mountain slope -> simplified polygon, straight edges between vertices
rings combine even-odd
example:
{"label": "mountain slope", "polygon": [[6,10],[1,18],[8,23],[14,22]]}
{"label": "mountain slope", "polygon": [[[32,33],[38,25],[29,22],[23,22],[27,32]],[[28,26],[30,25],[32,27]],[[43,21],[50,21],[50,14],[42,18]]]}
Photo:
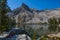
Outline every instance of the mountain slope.
{"label": "mountain slope", "polygon": [[48,22],[48,19],[54,16],[55,17],[57,18],[60,17],[60,9],[58,8],[59,9],[49,10],[38,10],[29,8],[26,4],[23,3],[22,6],[16,9],[11,12],[10,11],[8,15],[11,17],[14,17],[15,18],[17,23],[20,21],[24,22],[25,23],[36,23],[40,22],[45,23],[43,22]]}

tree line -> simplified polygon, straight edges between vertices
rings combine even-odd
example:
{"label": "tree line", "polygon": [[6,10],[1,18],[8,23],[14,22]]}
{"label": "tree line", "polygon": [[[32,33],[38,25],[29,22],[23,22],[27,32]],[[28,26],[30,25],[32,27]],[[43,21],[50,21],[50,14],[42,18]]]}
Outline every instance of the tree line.
{"label": "tree line", "polygon": [[0,3],[0,33],[3,33],[4,31],[8,31],[12,28],[15,21],[13,21],[15,20],[10,18],[5,14],[8,14],[6,13],[12,10],[10,8],[7,4],[7,0],[1,0]]}
{"label": "tree line", "polygon": [[59,27],[60,23],[60,16],[59,18],[53,17],[49,19],[48,22],[49,27],[48,28],[49,32],[54,32],[52,33],[56,32],[60,32],[60,25]]}

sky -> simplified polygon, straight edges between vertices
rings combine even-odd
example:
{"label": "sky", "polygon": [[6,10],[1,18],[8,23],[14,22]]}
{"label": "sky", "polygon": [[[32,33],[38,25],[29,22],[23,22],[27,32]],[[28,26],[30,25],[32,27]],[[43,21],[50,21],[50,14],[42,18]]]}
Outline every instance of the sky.
{"label": "sky", "polygon": [[7,2],[9,3],[7,4],[12,10],[17,8],[21,6],[22,4],[23,3],[24,3],[30,7],[30,8],[34,8],[40,10],[49,9],[53,9],[60,8],[60,0],[8,0]]}

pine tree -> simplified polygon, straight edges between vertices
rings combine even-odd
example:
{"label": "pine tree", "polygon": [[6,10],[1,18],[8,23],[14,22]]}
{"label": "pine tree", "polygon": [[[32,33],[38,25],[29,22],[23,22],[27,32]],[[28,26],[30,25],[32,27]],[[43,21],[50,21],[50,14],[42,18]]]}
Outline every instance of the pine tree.
{"label": "pine tree", "polygon": [[58,18],[59,28],[58,29],[60,33],[60,17]]}
{"label": "pine tree", "polygon": [[48,29],[51,31],[49,32],[54,31],[56,32],[58,27],[58,23],[56,18],[54,17],[50,18],[48,21],[49,25]]}
{"label": "pine tree", "polygon": [[6,15],[7,12],[11,10],[10,9],[7,5],[7,0],[0,0],[0,32],[7,31],[5,30],[10,29],[9,26],[9,20],[10,20]]}

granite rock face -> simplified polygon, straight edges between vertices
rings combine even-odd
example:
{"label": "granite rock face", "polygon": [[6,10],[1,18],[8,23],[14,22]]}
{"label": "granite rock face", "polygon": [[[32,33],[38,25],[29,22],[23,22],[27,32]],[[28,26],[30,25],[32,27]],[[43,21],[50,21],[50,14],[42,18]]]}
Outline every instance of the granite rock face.
{"label": "granite rock face", "polygon": [[14,18],[15,18],[15,19],[17,23],[23,21],[21,22],[30,23],[41,23],[39,22],[43,23],[48,22],[48,19],[54,16],[55,17],[57,18],[60,17],[60,9],[58,8],[59,9],[47,10],[38,10],[29,8],[26,4],[23,3],[21,7],[19,7],[11,12],[9,12],[7,13],[9,17]]}

